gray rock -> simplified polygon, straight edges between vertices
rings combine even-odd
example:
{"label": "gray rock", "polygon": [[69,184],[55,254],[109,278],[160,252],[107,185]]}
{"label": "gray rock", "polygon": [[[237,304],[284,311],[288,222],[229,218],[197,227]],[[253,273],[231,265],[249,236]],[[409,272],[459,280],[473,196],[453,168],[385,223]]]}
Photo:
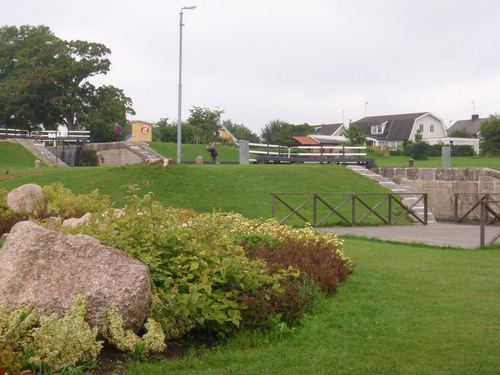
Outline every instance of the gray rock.
{"label": "gray rock", "polygon": [[25,184],[15,189],[8,193],[6,200],[8,207],[12,210],[18,212],[18,211],[33,212],[34,209],[40,207],[45,207],[45,196],[40,186],[33,184]]}
{"label": "gray rock", "polygon": [[63,221],[62,226],[65,227],[75,228],[79,226],[85,226],[87,222],[93,218],[93,216],[91,213],[87,212],[85,215],[80,218],[70,218]]}
{"label": "gray rock", "polygon": [[29,221],[24,221],[14,225],[0,252],[0,302],[6,302],[11,309],[34,300],[38,308],[63,316],[72,305],[78,293],[89,296],[86,319],[90,325],[102,325],[103,313],[116,305],[124,320],[125,328],[137,331],[141,328],[146,318],[151,298],[151,277],[146,265],[133,259],[122,251],[103,245],[96,239],[83,235],[74,236],[49,230]]}

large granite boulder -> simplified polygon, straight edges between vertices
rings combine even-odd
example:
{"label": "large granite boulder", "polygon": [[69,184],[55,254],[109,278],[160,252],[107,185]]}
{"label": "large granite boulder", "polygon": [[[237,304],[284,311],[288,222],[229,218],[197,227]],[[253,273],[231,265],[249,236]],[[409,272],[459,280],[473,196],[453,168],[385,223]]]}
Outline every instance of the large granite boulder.
{"label": "large granite boulder", "polygon": [[18,211],[31,212],[36,208],[45,206],[45,196],[40,186],[35,184],[25,184],[9,192],[6,198],[6,202],[8,207],[12,210],[18,212]]}
{"label": "large granite boulder", "polygon": [[142,326],[146,318],[151,298],[151,278],[147,266],[135,260],[120,250],[102,245],[97,239],[84,235],[75,236],[49,230],[29,221],[25,221],[15,224],[0,251],[0,302],[6,302],[9,307],[13,309],[20,305],[34,301],[39,309],[57,313],[61,317],[71,307],[78,293],[89,296],[86,319],[90,325],[101,325],[104,312],[116,305],[124,320],[126,328],[137,332]]}

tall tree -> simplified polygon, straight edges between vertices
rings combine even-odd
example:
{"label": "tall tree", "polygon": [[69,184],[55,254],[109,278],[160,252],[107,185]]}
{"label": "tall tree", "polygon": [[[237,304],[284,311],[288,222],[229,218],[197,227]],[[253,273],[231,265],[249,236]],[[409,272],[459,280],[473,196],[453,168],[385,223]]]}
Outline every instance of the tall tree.
{"label": "tall tree", "polygon": [[259,143],[260,139],[257,134],[254,133],[248,128],[242,124],[235,124],[230,120],[226,120],[222,122],[224,126],[237,140],[247,140],[253,143]]}
{"label": "tall tree", "polygon": [[207,143],[221,139],[218,135],[219,130],[220,118],[224,111],[222,110],[213,110],[206,107],[202,108],[202,107],[193,106],[193,108],[189,110],[191,114],[187,120],[187,123],[194,126],[197,130],[197,134],[201,143]]}
{"label": "tall tree", "polygon": [[[96,109],[96,105],[102,104],[109,107],[109,103],[96,101],[96,96],[107,99],[110,95],[119,102],[118,111],[125,109],[125,113],[133,113],[131,100],[119,90],[110,86],[96,87],[89,82],[90,78],[100,74],[108,74],[110,63],[108,57],[111,52],[105,45],[78,40],[68,42],[55,37],[48,27],[42,26],[37,27],[23,26],[18,29],[14,27],[0,27],[0,105],[0,120],[16,118],[22,127],[44,124],[45,129],[55,128],[59,125],[66,125],[68,130],[87,129],[92,126],[87,120],[103,122],[104,118],[99,118],[99,112],[103,114],[110,112]],[[85,119],[86,123],[79,123]]]}
{"label": "tall tree", "polygon": [[33,56],[39,52],[42,46],[51,43],[57,39],[52,33],[48,27],[44,26],[33,27],[31,26],[22,26],[18,28],[14,26],[5,26],[0,28],[0,123],[5,124],[9,127],[21,129],[32,130],[36,128],[41,122],[54,123],[56,117],[51,113],[44,112],[39,100],[35,100],[31,92],[27,90],[24,84],[24,75],[19,70],[19,62],[29,50]]}
{"label": "tall tree", "polygon": [[483,154],[500,155],[500,115],[491,115],[489,119],[483,122],[480,127],[480,133],[484,140],[481,143],[481,153]]}
{"label": "tall tree", "polygon": [[310,134],[314,133],[314,128],[307,124],[297,125],[292,125],[287,122],[279,120],[273,120],[266,124],[261,131],[261,138],[265,143],[274,144],[286,144],[290,143],[293,136],[306,136]]}
{"label": "tall tree", "polygon": [[354,146],[359,145],[363,145],[366,140],[366,136],[362,133],[360,127],[359,127],[355,125],[350,122],[349,127],[344,131],[344,135],[348,138],[350,142],[349,143]]}
{"label": "tall tree", "polygon": [[76,113],[77,123],[76,129],[85,129],[90,130],[91,134],[90,138],[91,142],[109,142],[114,140],[114,124],[117,123],[124,129],[127,121],[126,114],[136,114],[131,106],[132,104],[131,99],[125,96],[122,90],[112,86],[101,86],[95,89],[86,96],[86,101],[84,104],[87,110]]}

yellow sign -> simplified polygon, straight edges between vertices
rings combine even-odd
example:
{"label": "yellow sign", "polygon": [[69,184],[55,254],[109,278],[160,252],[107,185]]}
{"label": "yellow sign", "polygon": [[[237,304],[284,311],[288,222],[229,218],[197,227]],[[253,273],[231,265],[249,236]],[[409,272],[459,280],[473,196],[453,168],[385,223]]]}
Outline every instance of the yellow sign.
{"label": "yellow sign", "polygon": [[135,142],[141,142],[139,141],[147,142],[151,142],[152,140],[152,125],[153,124],[142,121],[132,121],[132,141]]}

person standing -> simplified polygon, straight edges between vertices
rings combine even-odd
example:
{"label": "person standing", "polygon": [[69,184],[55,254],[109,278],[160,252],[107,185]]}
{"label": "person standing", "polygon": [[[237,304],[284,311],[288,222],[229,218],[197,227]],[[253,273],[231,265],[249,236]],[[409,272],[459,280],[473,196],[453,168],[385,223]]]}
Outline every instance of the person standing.
{"label": "person standing", "polygon": [[215,148],[213,144],[210,145],[212,146],[207,146],[207,151],[210,152],[212,162],[216,162],[216,158],[218,155],[217,150]]}
{"label": "person standing", "polygon": [[122,132],[122,128],[117,124],[119,123],[115,123],[115,132],[114,130],[115,136],[115,141],[120,141]]}

